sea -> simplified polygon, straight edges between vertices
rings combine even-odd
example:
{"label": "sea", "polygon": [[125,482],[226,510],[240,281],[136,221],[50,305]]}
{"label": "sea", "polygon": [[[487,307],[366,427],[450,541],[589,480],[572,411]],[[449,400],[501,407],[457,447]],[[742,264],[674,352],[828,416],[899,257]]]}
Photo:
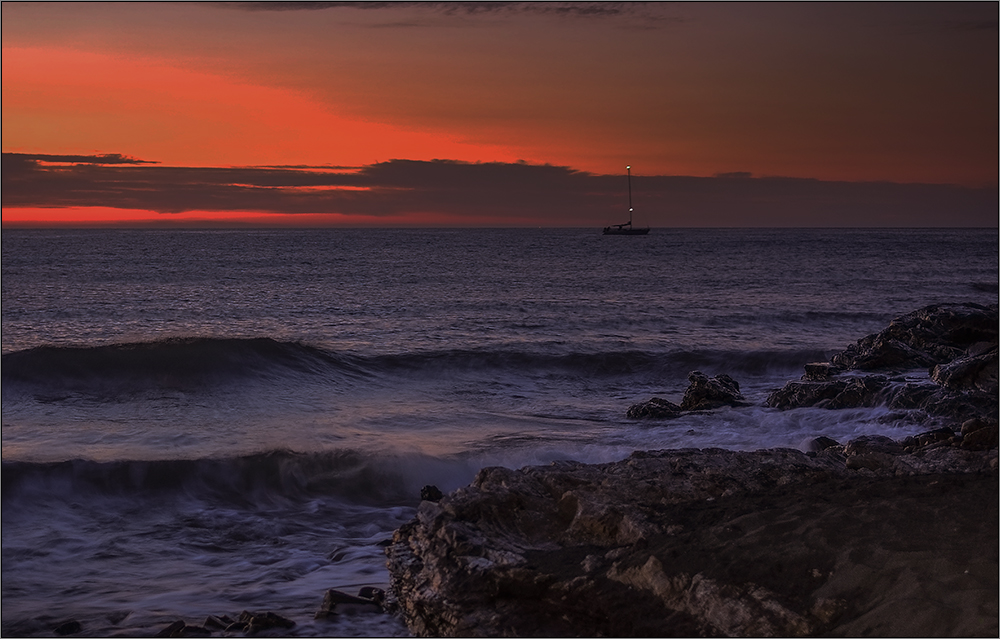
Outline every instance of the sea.
{"label": "sea", "polygon": [[[561,459],[598,463],[623,459],[636,450],[715,447],[738,450],[805,446],[821,434],[842,442],[866,433],[901,438],[927,428],[885,408],[841,410],[765,408],[768,393],[801,376],[804,363],[822,360],[920,306],[950,302],[998,303],[998,229],[653,229],[648,236],[603,236],[598,229],[246,229],[3,230],[2,235],[2,591],[2,636],[53,636],[56,626],[75,619],[83,636],[150,636],[178,618],[197,626],[208,616],[270,611],[297,622],[288,634],[303,636],[407,636],[407,627],[395,616],[360,612],[315,620],[326,590],[389,586],[383,548],[395,529],[413,517],[426,484],[447,492],[468,484],[482,467],[544,465]],[[679,403],[694,370],[734,377],[750,405],[661,420],[628,420],[628,406],[657,396]]]}

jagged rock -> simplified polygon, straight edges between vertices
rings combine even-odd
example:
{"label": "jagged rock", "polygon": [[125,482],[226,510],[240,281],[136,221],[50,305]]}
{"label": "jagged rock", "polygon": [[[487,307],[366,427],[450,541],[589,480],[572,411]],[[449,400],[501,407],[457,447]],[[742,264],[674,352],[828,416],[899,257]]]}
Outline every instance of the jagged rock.
{"label": "jagged rock", "polygon": [[324,599],[320,609],[315,615],[315,619],[322,619],[344,614],[383,612],[381,601],[375,599],[376,595],[383,601],[386,594],[380,589],[368,587],[360,589],[358,596],[353,596],[338,590],[330,589],[325,592]]}
{"label": "jagged rock", "polygon": [[690,384],[686,390],[680,406],[683,411],[710,410],[724,406],[738,406],[745,405],[744,398],[740,392],[739,384],[728,375],[721,374],[711,378],[699,371],[692,371],[688,377]]}
{"label": "jagged rock", "polygon": [[961,357],[946,363],[937,364],[931,371],[931,378],[939,384],[951,390],[962,391],[974,390],[995,395],[998,391],[998,358],[996,344],[986,351],[973,355]]}
{"label": "jagged rock", "polygon": [[630,406],[626,413],[629,418],[672,418],[681,416],[684,412],[710,410],[726,406],[742,406],[746,404],[736,381],[728,375],[721,374],[711,378],[699,371],[692,371],[688,378],[690,383],[679,406],[667,400],[655,397],[645,402]]}
{"label": "jagged rock", "polygon": [[247,611],[243,611],[235,622],[225,629],[226,632],[242,632],[248,635],[254,635],[260,632],[267,631],[275,628],[288,629],[296,626],[295,622],[273,612],[255,613]]}
{"label": "jagged rock", "polygon": [[[387,554],[392,586],[410,630],[419,636],[739,636],[843,634],[920,635],[997,634],[997,617],[989,612],[998,588],[996,563],[982,560],[980,548],[995,545],[997,533],[996,451],[977,452],[948,447],[904,455],[899,443],[873,436],[807,454],[787,448],[743,453],[716,449],[638,452],[620,462],[595,465],[561,462],[542,467],[482,469],[472,484],[434,502],[421,502],[416,518],[396,531]],[[942,610],[961,601],[965,616],[939,614],[928,622],[928,599]],[[849,468],[845,460],[879,456],[880,463]],[[911,596],[915,582],[926,596],[917,601]],[[961,583],[953,575],[972,570]],[[912,534],[914,522],[920,522],[920,535]]]}
{"label": "jagged rock", "polygon": [[671,418],[680,416],[683,410],[677,405],[664,399],[655,397],[645,402],[633,405],[626,411],[626,416],[633,419],[642,418]]}
{"label": "jagged rock", "polygon": [[186,625],[183,620],[178,620],[173,622],[155,634],[154,637],[163,638],[169,638],[180,637]]}
{"label": "jagged rock", "polygon": [[177,620],[159,631],[154,637],[176,638],[211,637],[211,631],[205,627],[186,624],[183,620]]}
{"label": "jagged rock", "polygon": [[998,326],[998,305],[982,306],[976,303],[931,305],[894,319],[887,328],[878,333],[866,336],[831,358],[831,364],[848,369],[870,370],[926,368],[951,361],[963,355],[969,347],[979,342],[997,344]]}
{"label": "jagged rock", "polygon": [[840,367],[828,362],[813,362],[805,364],[802,379],[806,381],[825,381],[829,380],[831,376],[836,375],[844,370]]}
{"label": "jagged rock", "polygon": [[869,375],[868,376],[837,379],[829,381],[790,381],[781,389],[775,391],[769,395],[766,401],[767,406],[783,409],[814,406],[820,408],[837,409],[875,406],[879,404],[880,394],[890,382],[884,375]]}
{"label": "jagged rock", "polygon": [[789,381],[783,387],[772,392],[765,401],[766,406],[785,410],[794,408],[811,407],[834,409],[881,406],[903,410],[918,410],[935,417],[962,420],[972,416],[990,417],[996,415],[998,405],[997,394],[973,390],[962,392],[949,389],[930,382],[922,383],[893,381],[882,375],[867,375],[862,377],[844,377],[823,381]]}
{"label": "jagged rock", "polygon": [[421,500],[436,501],[440,500],[443,494],[436,486],[430,485],[426,485],[421,489],[420,496]]}
{"label": "jagged rock", "polygon": [[211,629],[223,630],[237,622],[227,615],[209,615],[203,624],[204,628]]}

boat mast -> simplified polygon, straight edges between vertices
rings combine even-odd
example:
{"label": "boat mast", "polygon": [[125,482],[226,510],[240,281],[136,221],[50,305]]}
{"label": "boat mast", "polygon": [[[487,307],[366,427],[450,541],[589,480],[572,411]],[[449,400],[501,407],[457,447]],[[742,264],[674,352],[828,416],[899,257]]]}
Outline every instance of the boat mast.
{"label": "boat mast", "polygon": [[629,225],[631,228],[632,222],[632,212],[633,208],[632,207],[631,193],[630,170],[630,165],[627,166],[628,178],[628,187],[629,209]]}

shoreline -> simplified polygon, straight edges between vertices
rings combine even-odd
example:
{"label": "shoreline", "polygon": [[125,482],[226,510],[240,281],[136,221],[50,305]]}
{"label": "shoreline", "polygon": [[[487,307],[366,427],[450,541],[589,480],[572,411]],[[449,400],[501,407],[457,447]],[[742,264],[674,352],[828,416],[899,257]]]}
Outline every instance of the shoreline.
{"label": "shoreline", "polygon": [[[766,406],[780,410],[807,407],[831,409],[883,406],[921,416],[936,429],[901,441],[865,435],[844,444],[819,436],[810,452],[782,448],[751,451],[708,449],[637,451],[625,460],[604,464],[561,462],[512,470],[498,467],[481,469],[472,484],[444,496],[427,488],[415,518],[397,530],[386,552],[393,596],[410,630],[418,636],[997,636],[1000,588],[998,542],[997,305],[947,304],[926,307],[897,318],[882,332],[864,337],[827,361],[807,364],[804,376],[769,395]],[[683,412],[746,405],[737,382],[727,375],[708,376],[696,371],[680,406],[657,397],[628,409],[635,419],[671,419]],[[930,369],[928,383],[912,384],[901,373],[917,368]]]}
{"label": "shoreline", "polygon": [[387,552],[393,591],[410,630],[419,636],[715,636],[796,636],[835,635],[989,636],[997,634],[998,532],[997,451],[965,451],[951,447],[896,455],[893,464],[878,469],[850,468],[842,452],[829,450],[811,455],[790,449],[737,452],[716,449],[642,452],[618,463],[595,465],[567,463],[519,469],[485,468],[471,485],[435,501],[423,501],[414,520],[397,531]]}

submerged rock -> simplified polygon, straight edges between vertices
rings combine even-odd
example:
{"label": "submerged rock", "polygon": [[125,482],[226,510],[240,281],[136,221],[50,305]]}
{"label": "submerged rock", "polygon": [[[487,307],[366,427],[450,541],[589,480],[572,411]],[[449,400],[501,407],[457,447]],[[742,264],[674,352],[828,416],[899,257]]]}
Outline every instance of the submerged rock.
{"label": "submerged rock", "polygon": [[[996,451],[974,452],[951,447],[906,455],[898,442],[870,436],[808,454],[788,449],[742,452],[715,449],[638,452],[620,462],[596,465],[562,462],[543,467],[482,469],[472,484],[434,502],[421,502],[416,518],[396,531],[387,554],[392,586],[409,629],[419,636],[799,636],[821,634],[941,635],[996,634],[995,595],[998,585],[996,559],[983,561],[980,548],[996,546],[997,527]],[[960,602],[968,614],[961,618],[939,612]],[[928,598],[912,599],[914,583]],[[914,522],[920,522],[920,535],[912,535]]]}
{"label": "submerged rock", "polygon": [[330,589],[325,592],[323,601],[320,610],[315,613],[315,619],[323,619],[330,618],[343,614],[370,613],[380,613],[384,611],[383,604],[386,595],[380,588],[366,587],[360,590],[358,595],[354,596],[335,589]]}

